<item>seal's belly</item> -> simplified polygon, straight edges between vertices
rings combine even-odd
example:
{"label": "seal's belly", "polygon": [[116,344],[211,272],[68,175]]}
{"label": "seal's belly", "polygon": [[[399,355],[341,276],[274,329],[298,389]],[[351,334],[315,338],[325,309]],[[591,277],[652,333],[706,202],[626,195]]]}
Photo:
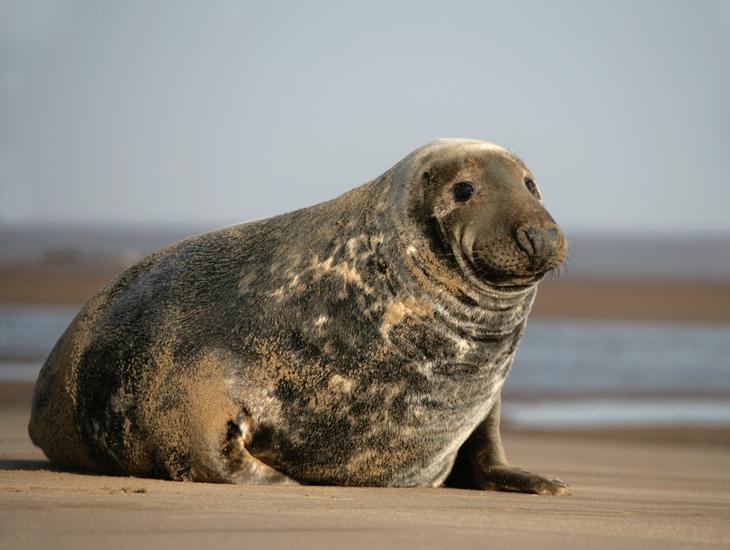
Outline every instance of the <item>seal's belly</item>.
{"label": "seal's belly", "polygon": [[482,391],[443,381],[428,392],[396,391],[384,383],[370,387],[357,399],[334,398],[331,394],[326,406],[322,403],[312,407],[312,399],[294,407],[295,400],[290,400],[270,422],[262,418],[260,428],[251,445],[252,454],[283,473],[301,482],[314,484],[386,486],[438,486],[447,477],[459,448],[491,409],[496,391],[495,384],[480,384]]}

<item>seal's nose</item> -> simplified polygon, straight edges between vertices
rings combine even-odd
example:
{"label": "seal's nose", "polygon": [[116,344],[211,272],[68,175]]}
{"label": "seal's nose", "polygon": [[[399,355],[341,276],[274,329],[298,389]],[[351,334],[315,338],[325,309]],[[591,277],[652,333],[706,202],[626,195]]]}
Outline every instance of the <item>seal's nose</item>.
{"label": "seal's nose", "polygon": [[546,228],[541,228],[533,226],[521,226],[516,231],[515,237],[518,244],[527,254],[530,259],[530,268],[536,270],[544,266],[548,260],[556,253],[561,245],[561,235],[559,229],[554,224]]}

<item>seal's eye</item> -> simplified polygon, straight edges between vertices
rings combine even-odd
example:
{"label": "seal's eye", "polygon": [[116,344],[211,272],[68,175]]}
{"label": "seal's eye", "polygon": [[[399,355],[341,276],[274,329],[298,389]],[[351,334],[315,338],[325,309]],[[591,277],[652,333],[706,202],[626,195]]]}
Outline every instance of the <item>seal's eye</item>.
{"label": "seal's eye", "polygon": [[475,186],[470,182],[466,181],[462,181],[455,184],[452,191],[454,198],[457,202],[464,202],[470,199],[473,195],[475,191]]}
{"label": "seal's eye", "polygon": [[525,185],[532,195],[536,197],[539,200],[541,200],[541,196],[538,188],[536,183],[532,180],[532,179],[528,178],[525,181]]}

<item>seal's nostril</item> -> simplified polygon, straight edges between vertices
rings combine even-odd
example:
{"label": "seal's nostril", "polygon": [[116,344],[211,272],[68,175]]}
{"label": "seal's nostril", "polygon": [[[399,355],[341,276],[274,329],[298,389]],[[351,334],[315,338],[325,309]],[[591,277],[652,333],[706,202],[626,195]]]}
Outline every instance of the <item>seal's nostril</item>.
{"label": "seal's nostril", "polygon": [[524,226],[517,229],[516,234],[516,240],[520,247],[532,258],[538,258],[542,256],[545,246],[545,238],[542,231],[532,226]]}
{"label": "seal's nostril", "polygon": [[518,244],[528,255],[532,256],[534,253],[534,249],[530,238],[525,228],[518,228],[515,233],[515,237]]}

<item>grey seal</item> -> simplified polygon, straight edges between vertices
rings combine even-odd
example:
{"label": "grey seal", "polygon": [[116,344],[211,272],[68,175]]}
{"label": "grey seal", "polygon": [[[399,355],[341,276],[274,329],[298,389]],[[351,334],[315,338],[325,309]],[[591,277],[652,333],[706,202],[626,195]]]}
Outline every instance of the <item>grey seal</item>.
{"label": "grey seal", "polygon": [[497,145],[477,140],[439,140],[414,151],[381,176],[330,201],[271,218],[233,226],[176,242],[127,269],[87,303],[63,334],[43,366],[35,387],[29,431],[32,441],[58,466],[102,473],[229,483],[288,483],[372,486],[453,486],[552,494],[565,494],[565,483],[508,466],[500,439],[499,422],[501,388],[511,366],[541,277],[565,261],[566,239],[544,207],[534,176],[519,158]]}

